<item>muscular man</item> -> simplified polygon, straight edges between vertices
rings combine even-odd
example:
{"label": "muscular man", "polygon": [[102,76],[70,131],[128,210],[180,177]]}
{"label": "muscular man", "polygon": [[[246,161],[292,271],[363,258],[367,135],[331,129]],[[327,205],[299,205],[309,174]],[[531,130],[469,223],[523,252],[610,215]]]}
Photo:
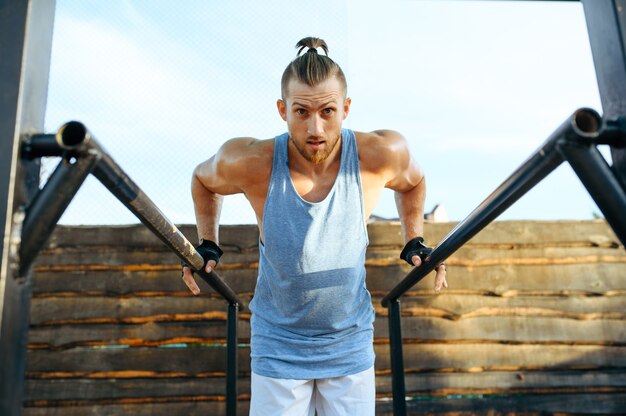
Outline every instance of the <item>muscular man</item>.
{"label": "muscular man", "polygon": [[[260,235],[259,273],[254,298],[250,304],[252,377],[251,415],[313,415],[317,409],[318,415],[373,415],[375,401],[373,335],[374,310],[365,283],[365,254],[368,243],[366,224],[384,188],[394,189],[406,247],[400,256],[415,267],[421,264],[425,247],[422,242],[425,183],[423,172],[410,155],[404,138],[393,130],[380,130],[367,133],[342,129],[342,122],[348,116],[351,100],[347,95],[347,84],[341,68],[329,58],[326,42],[317,38],[304,38],[297,44],[298,56],[283,72],[281,87],[282,98],[277,101],[278,112],[287,125],[288,132],[273,139],[235,138],[225,143],[213,157],[196,168],[193,175],[192,188],[200,244],[198,249],[205,258],[207,273],[216,267],[221,251],[218,246],[218,228],[222,196],[243,192],[256,214]],[[440,264],[436,272],[434,291],[447,287],[445,266]],[[188,266],[183,268],[183,279],[194,294],[200,293]]]}

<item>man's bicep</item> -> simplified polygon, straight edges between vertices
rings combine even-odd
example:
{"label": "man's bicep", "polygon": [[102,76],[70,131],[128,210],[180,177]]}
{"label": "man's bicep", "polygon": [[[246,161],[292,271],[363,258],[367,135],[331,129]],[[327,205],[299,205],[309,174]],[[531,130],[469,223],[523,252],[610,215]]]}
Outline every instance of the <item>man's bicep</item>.
{"label": "man's bicep", "polygon": [[412,160],[410,160],[405,168],[399,170],[393,178],[385,184],[385,187],[398,192],[406,192],[411,190],[421,183],[425,177],[420,166]]}

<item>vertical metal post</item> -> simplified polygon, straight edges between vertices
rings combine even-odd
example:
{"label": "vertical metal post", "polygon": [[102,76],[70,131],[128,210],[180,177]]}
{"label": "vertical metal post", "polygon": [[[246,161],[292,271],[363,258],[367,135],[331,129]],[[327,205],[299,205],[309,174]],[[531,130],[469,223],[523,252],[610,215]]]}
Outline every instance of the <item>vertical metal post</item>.
{"label": "vertical metal post", "polygon": [[43,131],[47,95],[52,35],[55,6],[55,0],[2,0],[0,7],[0,237],[0,416],[16,416],[21,413],[31,289],[31,271],[19,272],[19,247],[24,208],[38,187],[39,179],[39,161],[21,161],[18,156],[21,141],[26,135]]}
{"label": "vertical metal post", "polygon": [[404,373],[403,350],[401,327],[400,302],[397,298],[389,301],[388,306],[388,320],[390,344],[390,350],[392,377],[393,406],[394,416],[405,416],[407,413]]}
{"label": "vertical metal post", "polygon": [[235,303],[228,303],[227,324],[227,347],[226,396],[226,412],[227,416],[236,416],[237,412],[237,398],[238,394],[237,387],[237,378],[238,374],[237,355],[238,338],[237,333],[239,304]]}
{"label": "vertical metal post", "polygon": [[[603,110],[603,118],[608,121],[615,121],[626,118],[626,0],[582,0],[589,36],[598,84]],[[626,148],[611,147],[613,163],[612,168],[622,188],[626,192]]]}

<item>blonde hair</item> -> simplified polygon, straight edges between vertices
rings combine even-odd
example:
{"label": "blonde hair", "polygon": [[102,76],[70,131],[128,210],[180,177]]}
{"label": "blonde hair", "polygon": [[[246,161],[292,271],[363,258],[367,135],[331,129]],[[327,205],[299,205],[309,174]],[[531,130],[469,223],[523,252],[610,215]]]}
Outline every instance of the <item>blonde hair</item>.
{"label": "blonde hair", "polygon": [[[342,85],[345,95],[347,92],[347,84],[344,73],[337,63],[328,57],[328,47],[325,41],[319,38],[313,37],[307,37],[300,40],[296,45],[298,49],[297,56],[286,68],[283,73],[281,81],[281,92],[283,100],[286,96],[288,83],[293,78],[310,86],[315,86],[334,76],[339,80]],[[325,55],[318,54],[317,48],[323,49]],[[309,48],[306,52],[302,53],[305,48]]]}

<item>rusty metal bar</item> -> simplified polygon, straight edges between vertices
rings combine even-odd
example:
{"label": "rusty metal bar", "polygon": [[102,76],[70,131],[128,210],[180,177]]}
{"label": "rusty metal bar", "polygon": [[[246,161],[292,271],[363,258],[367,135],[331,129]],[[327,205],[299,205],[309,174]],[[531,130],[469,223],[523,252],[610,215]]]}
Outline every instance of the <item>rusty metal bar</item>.
{"label": "rusty metal bar", "polygon": [[[73,155],[79,158],[93,152],[97,153],[100,159],[93,169],[94,176],[112,193],[148,228],[182,259],[186,261],[196,273],[231,304],[238,304],[241,310],[244,305],[238,296],[221,278],[215,271],[207,273],[203,270],[204,260],[194,247],[173,223],[163,214],[149,197],[145,194],[97,141],[82,123],[75,121],[70,121],[62,126],[55,135],[34,135],[25,147],[24,154],[29,155],[43,155],[45,151],[55,154],[63,150],[68,155]],[[57,142],[57,149],[53,144]]]}

